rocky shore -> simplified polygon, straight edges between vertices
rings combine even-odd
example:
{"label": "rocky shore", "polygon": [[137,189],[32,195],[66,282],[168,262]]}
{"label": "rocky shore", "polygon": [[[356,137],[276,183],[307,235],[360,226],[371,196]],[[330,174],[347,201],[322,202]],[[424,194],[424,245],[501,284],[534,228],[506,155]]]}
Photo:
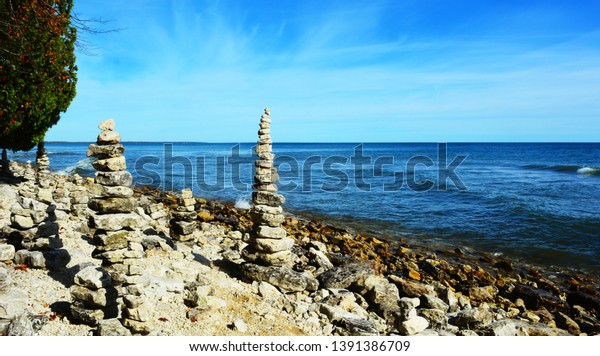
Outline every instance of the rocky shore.
{"label": "rocky shore", "polygon": [[[133,190],[137,207],[131,213],[139,223],[141,254],[135,281],[143,287],[143,298],[151,305],[144,320],[145,334],[156,335],[558,335],[599,334],[600,297],[597,281],[580,274],[555,274],[461,251],[427,251],[352,233],[347,230],[287,216],[281,225],[295,242],[292,252],[295,257],[292,269],[315,278],[316,284],[298,289],[280,282],[283,277],[275,272],[259,281],[250,280],[241,273],[244,260],[241,254],[247,245],[245,236],[253,231],[251,211],[196,197],[186,201],[196,224],[195,239],[183,241],[170,237],[173,212],[181,211],[181,196],[148,188]],[[85,273],[102,268],[102,260],[93,257],[95,229],[87,221],[97,213],[87,207],[101,188],[92,179],[46,174],[47,188],[40,188],[32,166],[13,163],[11,169],[13,176],[0,181],[0,314],[0,334],[8,335],[130,335],[116,317],[126,309],[122,300],[114,317],[88,322],[73,314],[73,305],[89,298],[81,295],[82,284],[97,282],[99,288],[107,277],[101,273],[84,279]],[[43,232],[57,232],[50,237],[25,240],[22,236],[37,236]]]}
{"label": "rocky shore", "polygon": [[146,188],[132,188],[132,175],[127,171],[120,136],[112,119],[101,123],[97,143],[90,145],[87,155],[95,158],[96,178],[56,175],[48,171],[48,159],[42,151],[35,165],[11,162],[8,174],[0,177],[0,335],[423,335],[509,335],[595,335],[600,333],[600,289],[597,281],[581,273],[551,272],[458,248],[445,250],[358,234],[347,230],[284,213],[285,198],[277,192],[278,173],[273,164],[269,109],[265,110],[260,123],[252,209],[244,209],[194,196],[188,188],[177,194]]}

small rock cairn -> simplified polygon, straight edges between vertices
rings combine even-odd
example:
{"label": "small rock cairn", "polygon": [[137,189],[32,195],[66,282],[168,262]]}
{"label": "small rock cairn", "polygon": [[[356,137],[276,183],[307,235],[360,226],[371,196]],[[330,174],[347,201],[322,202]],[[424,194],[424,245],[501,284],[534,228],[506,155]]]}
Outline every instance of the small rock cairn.
{"label": "small rock cairn", "polygon": [[43,148],[38,149],[36,156],[36,162],[37,172],[36,176],[38,185],[43,188],[47,188],[50,186],[48,176],[49,172],[49,166],[50,162],[47,155],[47,151]]}
{"label": "small rock cairn", "polygon": [[[144,296],[143,286],[139,282],[139,276],[144,272],[140,263],[145,254],[141,243],[142,235],[139,230],[142,224],[140,216],[132,212],[137,208],[137,202],[130,187],[132,180],[131,174],[126,171],[126,162],[123,156],[125,149],[120,143],[121,138],[118,132],[114,130],[115,125],[114,120],[110,119],[101,123],[99,127],[102,131],[98,136],[97,143],[89,146],[87,155],[99,159],[92,164],[97,171],[96,176],[97,186],[92,189],[95,196],[89,203],[89,207],[97,213],[90,218],[90,227],[95,228],[94,241],[96,246],[93,256],[102,260],[102,264],[110,274],[113,286],[117,287],[117,297],[123,298],[124,306],[122,312],[123,324],[134,333],[146,334],[150,332],[149,326],[144,323],[150,319],[150,307]],[[83,309],[91,305],[74,294],[75,305]],[[109,309],[107,314],[103,315],[103,319],[113,318],[117,316]],[[99,324],[100,312],[97,317],[87,324]],[[116,301],[105,300],[107,306]]]}
{"label": "small rock cairn", "polygon": [[291,249],[294,244],[294,240],[288,237],[285,229],[281,227],[284,217],[281,205],[285,202],[285,198],[277,193],[277,188],[275,184],[278,180],[278,175],[273,163],[275,156],[272,152],[272,142],[270,134],[270,127],[271,121],[268,107],[261,117],[258,143],[256,147],[256,152],[259,158],[255,163],[255,173],[252,198],[253,206],[251,214],[254,223],[253,232],[244,240],[249,244],[242,252],[242,256],[249,262],[265,266],[291,266],[293,262],[293,255]]}
{"label": "small rock cairn", "polygon": [[196,221],[197,215],[195,209],[195,200],[191,189],[183,189],[179,201],[179,205],[175,211],[171,213],[172,216],[170,234],[172,239],[183,242],[195,242],[197,239],[198,231]]}

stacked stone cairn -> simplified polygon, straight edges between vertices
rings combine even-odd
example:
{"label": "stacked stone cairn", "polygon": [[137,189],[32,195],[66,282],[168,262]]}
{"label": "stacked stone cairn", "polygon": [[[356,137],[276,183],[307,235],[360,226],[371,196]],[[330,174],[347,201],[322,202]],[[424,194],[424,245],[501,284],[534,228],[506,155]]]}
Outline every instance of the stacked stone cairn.
{"label": "stacked stone cairn", "polygon": [[242,266],[242,272],[248,280],[265,281],[287,290],[296,290],[315,289],[317,283],[313,276],[297,272],[291,269],[295,262],[295,256],[292,252],[295,240],[287,236],[287,231],[281,226],[285,219],[281,205],[285,202],[285,198],[277,192],[278,175],[274,163],[275,156],[272,152],[272,142],[270,134],[270,111],[267,107],[261,117],[258,134],[259,140],[255,150],[258,158],[255,162],[255,171],[252,200],[253,206],[250,213],[253,221],[253,230],[244,237],[244,242],[249,243],[241,252],[242,257],[248,262]]}
{"label": "stacked stone cairn", "polygon": [[[93,256],[102,260],[102,265],[111,277],[112,285],[117,288],[114,300],[102,300],[103,303],[86,303],[88,295],[81,293],[73,293],[74,302],[72,308],[73,314],[83,316],[79,318],[82,322],[93,325],[100,324],[101,319],[117,318],[113,305],[123,304],[121,312],[124,325],[134,333],[147,334],[150,330],[146,323],[149,319],[150,307],[144,296],[143,286],[140,284],[139,277],[144,271],[140,263],[145,254],[141,241],[143,236],[139,230],[142,226],[141,217],[133,212],[137,207],[137,202],[130,187],[132,180],[131,174],[126,171],[126,163],[123,154],[125,150],[120,143],[121,138],[118,132],[114,130],[115,125],[114,120],[110,119],[101,123],[98,127],[103,131],[98,135],[97,144],[91,144],[86,155],[99,159],[92,164],[96,171],[96,185],[90,189],[94,196],[89,202],[89,208],[96,212],[90,219],[90,227],[96,229],[93,240],[96,246]],[[87,284],[78,287],[87,288],[89,293],[94,293],[94,289]],[[91,313],[94,317],[88,318]]]}
{"label": "stacked stone cairn", "polygon": [[37,169],[36,176],[38,185],[42,188],[49,188],[49,181],[48,176],[50,172],[49,167],[50,162],[47,155],[47,151],[43,148],[43,144],[40,146],[38,146],[38,150],[36,156],[36,165]]}
{"label": "stacked stone cairn", "polygon": [[171,226],[170,235],[172,239],[177,241],[194,243],[198,237],[198,231],[196,221],[197,215],[195,209],[195,201],[191,189],[183,189],[179,201],[179,205],[175,211],[171,213],[172,218],[171,221]]}

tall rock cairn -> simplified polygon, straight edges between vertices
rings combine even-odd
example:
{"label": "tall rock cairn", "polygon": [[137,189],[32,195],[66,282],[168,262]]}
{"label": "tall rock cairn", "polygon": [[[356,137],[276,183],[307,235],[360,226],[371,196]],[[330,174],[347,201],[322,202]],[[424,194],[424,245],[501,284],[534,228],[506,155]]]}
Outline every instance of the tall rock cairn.
{"label": "tall rock cairn", "polygon": [[294,257],[291,251],[295,241],[288,237],[285,229],[281,227],[284,217],[281,205],[285,202],[285,198],[277,193],[277,188],[275,184],[279,178],[273,163],[275,156],[272,152],[272,142],[270,134],[270,127],[271,121],[268,107],[261,117],[258,143],[256,147],[256,152],[259,159],[255,161],[255,171],[252,200],[253,204],[251,215],[254,223],[252,232],[246,236],[245,240],[249,245],[242,250],[242,256],[248,262],[264,266],[292,266]]}
{"label": "tall rock cairn", "polygon": [[117,287],[118,298],[123,300],[124,304],[122,311],[123,324],[134,333],[146,334],[150,331],[149,326],[145,323],[150,317],[150,307],[144,296],[143,286],[139,282],[139,277],[144,271],[140,265],[141,259],[145,257],[144,249],[141,243],[142,235],[139,230],[142,226],[142,221],[139,215],[133,212],[137,207],[137,202],[130,187],[132,180],[131,174],[126,171],[126,162],[123,154],[126,149],[120,144],[121,138],[118,132],[114,130],[115,126],[114,120],[110,119],[101,123],[99,127],[102,131],[98,136],[97,143],[89,146],[87,155],[99,159],[91,164],[97,170],[96,177],[96,185],[91,189],[94,196],[89,203],[90,209],[96,212],[90,219],[90,227],[95,228],[94,241],[96,248],[93,253],[94,257],[102,260],[102,264],[108,271],[111,277],[113,285]]}
{"label": "tall rock cairn", "polygon": [[43,148],[43,144],[40,146],[38,146],[38,150],[36,154],[36,167],[37,169],[36,174],[36,178],[38,185],[42,188],[48,188],[50,185],[49,181],[48,176],[50,172],[49,167],[50,162],[48,158],[46,149]]}

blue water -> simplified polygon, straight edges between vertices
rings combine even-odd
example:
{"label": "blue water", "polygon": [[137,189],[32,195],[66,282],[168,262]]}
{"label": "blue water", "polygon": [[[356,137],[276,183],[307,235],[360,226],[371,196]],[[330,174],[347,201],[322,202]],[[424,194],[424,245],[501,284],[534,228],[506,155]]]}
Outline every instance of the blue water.
{"label": "blue water", "polygon": [[[274,151],[281,178],[280,189],[287,199],[284,209],[300,216],[320,219],[349,226],[358,231],[378,233],[391,238],[403,238],[410,242],[452,245],[498,254],[543,266],[569,267],[600,274],[600,143],[449,143],[446,148],[446,157],[440,156],[438,144],[414,143],[331,143],[274,143]],[[182,143],[125,143],[128,166],[138,185],[153,185],[170,191],[192,186],[198,196],[237,202],[241,207],[250,200],[253,162],[251,143],[234,144]],[[91,176],[94,172],[85,154],[88,143],[47,143],[52,170]],[[34,159],[34,152],[11,154],[11,158],[22,161]],[[457,166],[447,168],[449,179],[440,179],[439,168],[446,168],[454,159]],[[361,153],[363,162],[357,162],[357,152]]]}

